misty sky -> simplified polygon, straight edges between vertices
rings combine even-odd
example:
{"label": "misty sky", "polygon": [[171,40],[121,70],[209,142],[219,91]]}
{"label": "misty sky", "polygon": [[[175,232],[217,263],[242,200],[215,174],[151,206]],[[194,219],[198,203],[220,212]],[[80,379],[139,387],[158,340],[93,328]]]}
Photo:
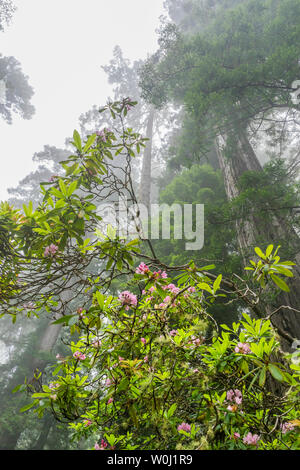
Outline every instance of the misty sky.
{"label": "misty sky", "polygon": [[14,16],[12,24],[0,36],[0,53],[7,56],[13,56],[21,62],[23,73],[29,77],[29,82],[35,92],[32,102],[37,111],[31,120],[25,120],[15,116],[12,126],[0,119],[1,154],[0,189],[0,202],[8,197],[6,189],[14,186],[34,168],[32,157],[34,153],[42,150],[45,144],[64,147],[65,138],[72,135],[74,128],[78,127],[78,116],[91,108],[93,104],[101,105],[106,103],[107,97],[112,94],[106,76],[100,67],[111,61],[114,45],[120,45],[125,56],[132,60],[143,58],[156,49],[157,41],[155,30],[159,24],[159,16],[164,13],[162,0],[14,0],[18,9]]}

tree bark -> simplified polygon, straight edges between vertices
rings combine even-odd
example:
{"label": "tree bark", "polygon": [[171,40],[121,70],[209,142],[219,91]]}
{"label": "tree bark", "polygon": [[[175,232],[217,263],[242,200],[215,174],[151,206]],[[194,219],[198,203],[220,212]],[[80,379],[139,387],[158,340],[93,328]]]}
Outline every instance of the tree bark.
{"label": "tree bark", "polygon": [[[249,264],[249,255],[253,257],[253,249],[256,245],[258,239],[263,240],[271,244],[277,245],[279,239],[284,239],[287,243],[291,243],[297,250],[294,261],[296,265],[293,270],[294,276],[289,283],[290,289],[289,293],[281,291],[278,295],[275,300],[266,306],[267,315],[271,313],[277,308],[279,308],[278,312],[272,317],[272,321],[281,337],[281,348],[286,351],[291,351],[293,339],[300,339],[300,314],[294,311],[284,308],[278,307],[288,306],[300,311],[300,248],[299,237],[293,230],[286,227],[278,218],[275,212],[272,216],[273,223],[268,225],[267,227],[256,219],[255,214],[249,216],[248,220],[236,222],[237,237],[239,248],[243,258],[244,264]],[[227,144],[227,136],[220,135],[216,138],[215,145],[218,156],[220,167],[223,174],[226,193],[229,201],[239,196],[240,192],[238,185],[239,180],[245,171],[252,171],[261,172],[262,168],[250,143],[245,130],[238,129],[234,137],[230,139],[230,154],[227,156],[228,149]]]}
{"label": "tree bark", "polygon": [[[40,380],[35,377],[35,374],[43,373],[44,370],[48,363],[48,361],[45,357],[46,354],[51,352],[56,343],[62,328],[62,323],[58,324],[53,324],[53,318],[48,324],[47,328],[46,328],[39,344],[37,356],[33,359],[32,368],[33,376],[28,384],[32,387],[37,391],[40,389]],[[71,300],[74,295],[72,291],[69,287],[72,281],[73,283],[75,278],[71,278],[60,295],[60,305],[56,314],[56,319],[58,319],[65,315],[68,302]]]}
{"label": "tree bark", "polygon": [[51,429],[53,423],[52,421],[52,417],[45,415],[43,424],[42,429],[38,438],[36,442],[31,448],[30,450],[43,450],[48,438],[49,433]]}
{"label": "tree bark", "polygon": [[139,191],[139,203],[145,205],[149,211],[151,200],[151,186],[152,164],[152,153],[153,131],[154,121],[155,115],[155,111],[153,107],[151,107],[148,118],[147,125],[146,134],[146,138],[149,139],[146,143],[143,159],[140,184]]}

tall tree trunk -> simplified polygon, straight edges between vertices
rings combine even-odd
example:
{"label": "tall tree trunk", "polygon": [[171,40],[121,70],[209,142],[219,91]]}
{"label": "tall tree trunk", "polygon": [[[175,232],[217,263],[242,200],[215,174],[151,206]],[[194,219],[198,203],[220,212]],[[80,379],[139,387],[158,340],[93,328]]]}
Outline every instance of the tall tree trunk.
{"label": "tall tree trunk", "polygon": [[[48,363],[47,354],[51,353],[52,350],[56,343],[62,328],[62,323],[57,324],[53,324],[53,318],[48,324],[41,338],[38,349],[38,352],[32,363],[32,369],[33,377],[29,383],[31,387],[32,387],[38,391],[40,387],[40,381],[35,375],[43,372]],[[74,294],[69,287],[74,280],[74,278],[70,278],[67,283],[60,295],[60,300],[56,315],[56,319],[60,318],[66,314],[66,310],[68,307],[68,302],[73,298]]]}
{"label": "tall tree trunk", "polygon": [[[24,377],[26,374],[25,368],[28,371],[26,376],[33,377],[28,382],[28,392],[40,391],[41,387],[41,379],[35,377],[34,373],[43,372],[49,361],[46,356],[51,352],[57,341],[62,327],[62,324],[53,325],[51,320],[42,333],[40,340],[37,345],[35,357],[33,359],[28,357],[28,362],[17,369],[8,386],[7,387],[6,394],[10,394],[15,387],[24,381]],[[0,432],[0,449],[8,449],[12,450],[16,448],[19,437],[26,427],[26,423],[24,427],[19,425],[10,431]],[[66,286],[64,291],[60,294],[60,301],[59,310],[56,316],[58,318],[65,314],[65,310],[69,301],[71,300],[74,294],[68,287],[73,280],[72,278]],[[46,435],[46,427],[43,436],[44,439]],[[19,411],[16,408],[16,413]]]}
{"label": "tall tree trunk", "polygon": [[[272,312],[277,308],[287,306],[300,310],[300,248],[299,237],[292,229],[288,229],[278,218],[275,212],[272,215],[272,223],[267,226],[256,219],[255,214],[249,216],[248,220],[236,222],[237,237],[240,250],[245,264],[249,264],[249,254],[253,257],[253,249],[258,239],[263,240],[266,242],[276,244],[279,239],[285,239],[287,243],[292,243],[298,250],[294,260],[297,264],[294,270],[294,276],[289,283],[290,287],[290,292],[280,292],[274,301],[266,306],[266,310],[269,315]],[[216,149],[218,156],[220,167],[223,173],[225,188],[227,196],[230,201],[237,197],[240,193],[238,185],[239,180],[245,171],[255,171],[260,172],[262,168],[244,130],[237,129],[235,135],[229,139],[230,143],[228,147],[228,137],[224,136],[218,136],[215,142]],[[276,314],[272,317],[272,321],[281,336],[281,345],[284,351],[291,351],[292,338],[300,339],[300,314],[285,308],[280,308]]]}
{"label": "tall tree trunk", "polygon": [[53,424],[53,420],[52,416],[49,415],[45,415],[43,424],[42,429],[38,438],[36,442],[31,448],[30,450],[43,450],[48,438],[49,433]]}
{"label": "tall tree trunk", "polygon": [[[36,391],[40,391],[40,381],[34,377],[34,373],[38,370],[42,372],[45,368],[48,362],[45,358],[41,357],[41,353],[43,354],[51,352],[58,338],[61,327],[61,325],[52,325],[51,321],[41,333],[41,337],[37,344],[37,348],[35,350],[35,355],[32,359],[32,355],[26,354],[26,363],[22,363],[15,372],[6,388],[5,393],[8,402],[7,405],[12,409],[12,413],[18,414],[20,408],[26,404],[26,401],[20,401],[18,396],[12,394],[12,390],[18,385],[24,382],[25,376],[29,377],[33,376],[31,380],[29,380],[29,386],[28,388],[30,392]],[[5,431],[0,429],[0,450],[14,450],[22,433],[27,428],[27,416],[25,412],[22,421],[19,415],[15,426],[13,422],[10,430],[5,427]],[[5,396],[3,392],[1,395],[1,405],[4,405]]]}
{"label": "tall tree trunk", "polygon": [[140,184],[139,191],[139,203],[145,205],[149,211],[151,200],[151,185],[152,163],[152,153],[153,131],[154,121],[155,115],[155,111],[153,107],[151,107],[148,118],[147,125],[146,134],[146,138],[149,139],[146,143],[143,159]]}

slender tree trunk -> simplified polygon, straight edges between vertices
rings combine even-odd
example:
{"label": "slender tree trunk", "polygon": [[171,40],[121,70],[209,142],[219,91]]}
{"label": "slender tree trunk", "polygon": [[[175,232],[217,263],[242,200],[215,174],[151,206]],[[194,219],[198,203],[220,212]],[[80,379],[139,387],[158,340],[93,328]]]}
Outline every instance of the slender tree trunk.
{"label": "slender tree trunk", "polygon": [[[253,249],[258,239],[263,240],[269,243],[277,244],[279,239],[284,239],[288,243],[293,244],[298,250],[294,260],[297,264],[294,270],[294,276],[289,283],[290,287],[290,293],[280,292],[274,301],[266,306],[266,311],[268,315],[277,308],[284,306],[290,306],[300,311],[300,248],[299,237],[292,229],[288,229],[278,218],[275,212],[272,216],[273,223],[267,226],[259,221],[254,215],[250,215],[247,221],[236,221],[237,238],[240,250],[245,264],[249,264],[249,254],[253,257]],[[230,148],[228,148],[227,136],[218,136],[215,143],[217,153],[221,170],[223,174],[226,193],[229,201],[237,197],[240,193],[238,183],[241,176],[247,171],[255,171],[260,172],[262,168],[244,130],[237,130],[235,136],[230,139]],[[280,308],[276,314],[272,317],[272,321],[281,336],[281,345],[284,351],[291,351],[292,342],[292,338],[300,339],[300,314],[291,310]]]}
{"label": "slender tree trunk", "polygon": [[149,139],[146,143],[143,159],[139,192],[139,203],[145,205],[149,211],[151,200],[151,191],[152,157],[152,150],[153,132],[153,128],[155,115],[155,111],[153,107],[151,107],[148,118],[147,125],[146,134],[146,138]]}
{"label": "slender tree trunk", "polygon": [[[40,380],[36,378],[35,373],[38,377],[38,374],[43,372],[48,363],[47,355],[51,352],[56,343],[62,328],[62,324],[53,324],[53,320],[51,320],[46,328],[39,344],[37,356],[33,359],[32,367],[33,377],[29,383],[31,387],[32,387],[38,391],[40,387]],[[74,278],[71,278],[60,295],[60,303],[56,317],[58,319],[65,315],[68,303],[72,298],[74,294],[68,286],[73,282],[74,282]]]}
{"label": "slender tree trunk", "polygon": [[59,336],[62,326],[61,324],[53,325],[51,320],[45,330],[40,342],[36,357],[34,358],[32,363],[31,370],[33,375],[29,383],[29,388],[33,388],[36,392],[40,390],[40,381],[38,375],[43,372],[49,361],[45,357],[45,355],[50,353],[55,345]]}
{"label": "slender tree trunk", "polygon": [[38,438],[36,442],[31,448],[31,450],[43,450],[48,438],[49,433],[51,429],[53,423],[52,421],[52,417],[48,415],[45,415],[43,424],[42,429]]}
{"label": "slender tree trunk", "polygon": [[[42,333],[36,349],[36,356],[25,364],[25,368],[29,377],[33,377],[28,382],[28,392],[40,391],[41,387],[41,379],[37,377],[33,374],[43,372],[49,361],[47,355],[51,352],[57,341],[62,327],[62,324],[53,325],[51,320]],[[19,438],[25,427],[19,426],[10,432],[1,433],[1,428],[0,431],[0,449],[8,449],[13,450],[16,446]],[[59,310],[56,316],[58,318],[65,314],[65,310],[68,303],[74,295],[72,291],[66,286],[65,290],[61,293],[60,300]],[[24,381],[24,375],[26,375],[24,368],[24,363],[22,367],[18,368],[11,380],[7,388],[7,394],[11,394],[11,391],[18,385]],[[45,427],[43,436],[46,438],[46,429]]]}
{"label": "slender tree trunk", "polygon": [[[45,358],[41,357],[41,353],[43,354],[51,352],[58,338],[61,327],[61,325],[51,325],[51,321],[41,333],[41,338],[35,350],[35,357],[26,354],[26,364],[22,363],[16,370],[7,387],[5,393],[8,397],[8,406],[13,409],[15,405],[15,413],[18,413],[20,407],[26,404],[19,401],[18,396],[12,395],[12,390],[18,385],[24,382],[25,376],[29,377],[33,376],[31,380],[29,380],[29,391],[31,392],[40,390],[40,380],[37,380],[34,376],[34,372],[40,371],[43,372],[48,362]],[[13,423],[11,429],[5,429],[5,433],[0,431],[0,450],[14,450],[22,433],[26,428],[27,415],[23,414],[24,419],[20,422],[18,419],[16,427]],[[2,393],[1,402],[3,403],[5,399]]]}

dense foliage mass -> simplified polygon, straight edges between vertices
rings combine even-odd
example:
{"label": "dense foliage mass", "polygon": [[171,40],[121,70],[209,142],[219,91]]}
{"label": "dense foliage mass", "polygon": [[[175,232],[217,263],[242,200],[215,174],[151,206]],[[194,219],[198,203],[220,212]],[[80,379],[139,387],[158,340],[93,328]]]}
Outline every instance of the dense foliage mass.
{"label": "dense foliage mass", "polygon": [[[0,204],[0,322],[0,350],[6,357],[0,365],[0,448],[34,449],[157,450],[300,450],[300,352],[300,264],[299,105],[292,99],[293,81],[299,77],[299,0],[164,0],[168,18],[162,18],[158,51],[146,59],[129,63],[118,46],[109,65],[102,67],[114,89],[114,98],[99,110],[98,105],[80,116],[80,131],[75,130],[63,150],[49,145],[33,156],[39,167],[8,192],[11,200]],[[170,213],[170,237],[155,239],[144,233],[145,218],[138,203],[149,209],[153,202],[172,207],[205,205],[204,245],[201,250],[186,250],[186,239],[176,237],[175,211]],[[11,90],[7,88],[6,102],[0,105],[0,115],[10,123],[14,111],[27,118],[34,112],[29,102],[33,93],[14,58],[0,57],[3,70],[10,70]],[[10,21],[14,5],[8,0],[0,4],[0,30]],[[166,223],[161,214],[151,221],[151,228]],[[194,212],[192,223],[199,230]]]}
{"label": "dense foliage mass", "polygon": [[[37,368],[33,380],[15,388],[30,391],[33,400],[21,410],[35,410],[40,417],[49,409],[59,421],[70,424],[73,439],[91,438],[96,442],[93,448],[144,449],[294,449],[299,447],[297,432],[299,424],[299,367],[296,355],[282,354],[279,338],[272,326],[272,315],[259,310],[261,318],[250,318],[247,307],[256,305],[259,293],[250,291],[246,281],[240,280],[240,285],[210,273],[214,266],[196,266],[194,262],[179,266],[168,266],[142,251],[139,240],[121,238],[111,226],[102,238],[97,225],[101,219],[92,200],[102,197],[93,190],[105,185],[103,180],[109,176],[111,152],[129,161],[144,142],[140,136],[122,128],[120,133],[92,134],[84,143],[75,130],[73,144],[76,152],[64,162],[65,176],[46,184],[43,201],[34,212],[31,205],[24,207],[25,215],[6,206],[2,207],[1,218],[2,236],[1,249],[6,255],[2,260],[2,271],[11,274],[1,277],[1,306],[3,314],[11,315],[14,322],[24,312],[36,315],[45,308],[49,311],[57,307],[57,296],[62,289],[74,291],[83,301],[75,312],[68,304],[53,324],[68,325],[71,334],[66,356],[57,355],[57,363],[47,368],[46,381]],[[280,260],[277,250],[270,244],[265,253],[256,247],[257,260],[250,262],[254,280],[265,289],[271,283],[284,290],[290,290],[283,277],[291,277],[294,263]],[[245,301],[241,320],[230,325],[218,325],[210,313],[211,305],[227,293]],[[106,106],[113,116],[120,119],[134,103],[126,100]],[[108,292],[112,279],[122,275],[127,288],[115,295]],[[105,267],[106,277],[88,271],[90,264],[96,258]],[[96,229],[98,237],[86,238],[85,233]]]}

